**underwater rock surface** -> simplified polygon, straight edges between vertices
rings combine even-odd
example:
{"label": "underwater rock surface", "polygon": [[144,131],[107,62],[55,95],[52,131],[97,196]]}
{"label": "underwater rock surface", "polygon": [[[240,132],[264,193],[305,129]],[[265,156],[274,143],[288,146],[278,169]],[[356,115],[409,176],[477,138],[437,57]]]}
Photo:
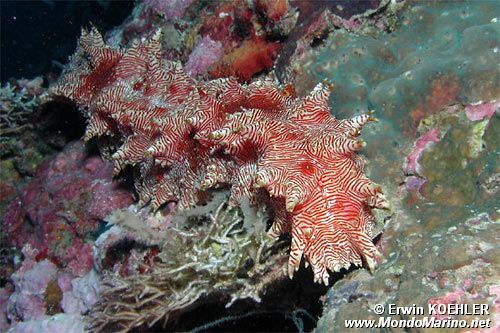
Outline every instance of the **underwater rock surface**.
{"label": "underwater rock surface", "polygon": [[[344,29],[336,31],[318,49],[310,49],[290,66],[298,69],[295,77],[287,78],[295,82],[298,93],[309,90],[318,80],[327,79],[335,83],[337,89],[333,92],[331,98],[339,115],[347,115],[372,109],[376,110],[379,117],[390,120],[390,128],[405,134],[414,134],[419,121],[425,116],[440,110],[444,106],[452,102],[470,103],[482,100],[493,100],[499,95],[497,62],[499,50],[498,33],[498,23],[495,19],[497,9],[495,3],[486,1],[464,3],[459,6],[446,2],[410,2],[398,16],[392,32],[388,33],[373,28],[360,30],[360,34],[350,32]],[[406,120],[411,120],[412,127],[407,125]]]}
{"label": "underwater rock surface", "polygon": [[[132,193],[112,185],[112,164],[87,155],[81,143],[72,143],[54,159],[37,168],[49,150],[38,146],[63,147],[68,141],[35,135],[0,142],[2,157],[0,168],[0,214],[16,194],[3,220],[2,230],[19,252],[26,241],[39,249],[23,248],[22,257],[2,248],[2,264],[8,256],[15,265],[2,267],[2,285],[0,289],[0,329],[14,332],[57,331],[160,329],[211,331],[279,329],[293,331],[348,332],[344,319],[380,319],[373,311],[375,304],[403,306],[437,304],[488,304],[492,326],[484,332],[500,331],[500,252],[499,245],[500,139],[500,95],[498,57],[500,45],[499,5],[492,1],[449,2],[433,1],[380,1],[346,2],[265,1],[209,2],[187,0],[163,1],[152,0],[137,4],[129,19],[105,35],[106,45],[129,48],[134,40],[149,40],[158,28],[162,28],[161,50],[166,59],[184,62],[190,79],[235,75],[240,82],[258,80],[273,69],[285,88],[284,92],[301,96],[325,79],[335,84],[329,102],[334,117],[351,118],[374,109],[380,122],[364,130],[362,136],[369,144],[360,152],[367,158],[366,175],[382,186],[392,209],[390,216],[373,212],[377,221],[389,221],[375,243],[382,256],[375,271],[349,269],[332,274],[332,287],[313,286],[312,269],[301,267],[292,281],[284,278],[289,246],[285,237],[275,245],[265,237],[268,212],[253,212],[246,203],[239,209],[225,205],[229,194],[218,190],[203,199],[203,203],[183,213],[175,213],[175,202],[153,213],[132,203]],[[58,117],[68,110],[56,103],[46,110]],[[392,319],[410,319],[412,315],[399,315]],[[471,316],[454,316],[470,322]]]}
{"label": "underwater rock surface", "polygon": [[92,244],[85,240],[92,240],[92,235],[98,227],[98,221],[103,218],[114,209],[127,206],[131,203],[133,198],[132,193],[120,187],[119,183],[112,180],[113,164],[104,161],[98,156],[89,156],[82,142],[74,142],[68,146],[52,160],[44,162],[37,170],[34,178],[10,204],[3,219],[3,230],[10,246],[15,246],[20,249],[27,243],[42,252],[45,256],[57,261],[63,266],[70,268],[75,275],[85,275],[92,267]]}
{"label": "underwater rock surface", "polygon": [[[382,124],[379,128],[365,133],[369,141],[374,143],[374,150],[364,152],[371,162],[369,166],[370,175],[388,189],[388,198],[393,207],[393,215],[383,234],[379,245],[385,259],[372,277],[367,272],[357,271],[335,284],[327,294],[323,316],[318,322],[316,332],[345,332],[344,319],[380,319],[372,312],[375,304],[406,306],[425,306],[432,303],[488,303],[492,322],[490,333],[498,329],[498,286],[500,249],[497,244],[500,230],[498,203],[499,180],[499,105],[500,94],[498,60],[500,41],[500,26],[495,17],[497,10],[493,2],[470,2],[459,5],[443,2],[409,2],[398,14],[398,23],[391,33],[377,33],[372,36],[355,35],[346,31],[335,31],[320,49],[311,51],[296,65],[306,69],[297,79],[297,85],[307,87],[310,82],[324,78],[332,79],[337,84],[331,100],[342,115],[351,115],[355,112],[374,108]],[[455,317],[470,321],[470,316]]]}

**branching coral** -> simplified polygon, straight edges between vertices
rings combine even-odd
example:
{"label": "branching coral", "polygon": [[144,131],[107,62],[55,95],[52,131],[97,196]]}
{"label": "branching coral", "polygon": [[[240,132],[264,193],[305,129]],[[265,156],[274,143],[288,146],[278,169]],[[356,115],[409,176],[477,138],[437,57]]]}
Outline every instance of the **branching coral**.
{"label": "branching coral", "polygon": [[388,206],[380,187],[366,178],[363,173],[364,161],[354,153],[365,145],[358,137],[362,127],[373,118],[369,115],[361,115],[345,120],[338,120],[330,114],[328,104],[330,85],[321,83],[305,98],[296,98],[291,87],[281,87],[272,79],[259,80],[248,85],[240,85],[235,79],[222,79],[206,82],[197,82],[186,75],[180,65],[162,59],[159,31],[147,42],[135,42],[129,50],[114,49],[104,44],[102,37],[96,30],[82,33],[79,48],[62,80],[52,90],[52,95],[70,98],[86,110],[88,125],[85,138],[111,136],[122,143],[117,147],[111,147],[116,173],[128,165],[135,166],[140,175],[136,179],[136,188],[141,204],[150,203],[154,210],[167,201],[178,201],[178,208],[184,209],[195,205],[204,190],[226,184],[231,187],[230,205],[236,205],[246,196],[253,205],[267,198],[275,213],[275,220],[270,232],[274,237],[284,232],[292,232],[292,243],[288,271],[290,278],[298,268],[303,255],[312,267],[316,281],[328,284],[328,270],[337,271],[352,264],[360,265],[364,262],[373,269],[377,251],[371,240],[374,221],[369,207],[384,208]]}
{"label": "branching coral", "polygon": [[[8,83],[0,88],[0,139],[13,134],[18,133],[27,127],[28,120],[34,109],[39,103],[39,98],[26,88],[21,89],[15,85]],[[44,81],[39,78],[26,83],[31,84],[34,82],[40,85],[39,81]]]}
{"label": "branching coral", "polygon": [[[243,218],[238,209],[231,208],[224,201],[210,217],[210,221],[190,231],[172,228],[164,242],[164,249],[159,256],[160,262],[156,263],[147,274],[134,275],[126,277],[119,277],[112,273],[104,277],[106,288],[101,297],[100,305],[94,309],[92,316],[95,330],[123,329],[125,331],[141,326],[153,327],[159,320],[164,323],[196,302],[202,297],[214,292],[227,292],[233,295],[227,306],[237,299],[250,298],[259,301],[259,295],[273,266],[264,264],[270,261],[286,261],[286,254],[283,247],[284,243],[274,243],[265,234],[264,227],[258,232],[250,232],[244,227]],[[261,219],[259,223],[264,224],[266,219]],[[201,240],[198,244],[192,240]]]}

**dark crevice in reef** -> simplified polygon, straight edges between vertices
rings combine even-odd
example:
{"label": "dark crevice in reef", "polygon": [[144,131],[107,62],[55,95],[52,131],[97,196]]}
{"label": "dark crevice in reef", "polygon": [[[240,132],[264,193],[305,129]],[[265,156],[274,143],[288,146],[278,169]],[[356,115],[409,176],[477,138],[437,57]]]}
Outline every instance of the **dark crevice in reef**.
{"label": "dark crevice in reef", "polygon": [[[116,180],[120,183],[120,187],[130,192],[135,193],[135,188],[134,181],[133,172],[132,168],[126,168],[120,172],[116,177],[115,175],[115,180]],[[138,199],[136,196],[136,200]]]}
{"label": "dark crevice in reef", "polygon": [[108,269],[112,268],[115,263],[126,261],[132,249],[135,249],[139,251],[143,251],[147,249],[154,248],[158,248],[155,246],[151,246],[138,242],[134,240],[123,240],[111,246],[107,251],[106,255],[102,262],[103,269]]}
{"label": "dark crevice in reef", "polygon": [[[200,333],[205,332],[311,332],[316,326],[316,322],[321,315],[323,306],[321,299],[327,292],[328,287],[313,282],[313,275],[310,268],[306,269],[302,267],[291,280],[285,277],[276,281],[267,287],[260,303],[244,299],[236,301],[229,309],[225,307],[229,300],[227,296],[215,292],[194,304],[190,309],[170,319],[163,328],[161,322],[152,328],[142,327],[137,332],[169,332],[188,331]],[[344,270],[340,273],[331,274],[330,285],[341,279],[355,268],[348,271]]]}
{"label": "dark crevice in reef", "polygon": [[51,147],[58,149],[62,149],[66,144],[72,141],[78,140],[84,135],[86,124],[85,119],[74,103],[73,103],[68,100],[60,99],[43,104],[33,116],[32,122],[34,125],[35,129]]}
{"label": "dark crevice in reef", "polygon": [[319,36],[313,39],[310,45],[313,48],[315,48],[323,45],[326,40],[330,34],[330,31],[326,30],[324,30]]}

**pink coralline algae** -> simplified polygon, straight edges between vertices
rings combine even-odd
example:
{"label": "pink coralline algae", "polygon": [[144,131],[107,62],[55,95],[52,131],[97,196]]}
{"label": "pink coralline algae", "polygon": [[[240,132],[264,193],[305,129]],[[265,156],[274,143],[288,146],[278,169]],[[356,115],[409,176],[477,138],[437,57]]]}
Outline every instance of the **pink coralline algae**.
{"label": "pink coralline algae", "polygon": [[11,202],[3,221],[3,227],[10,245],[20,248],[27,244],[40,251],[40,258],[47,257],[63,266],[68,266],[76,276],[85,275],[92,266],[91,261],[92,252],[90,245],[84,243],[81,239],[87,236],[96,229],[98,220],[103,218],[114,209],[127,206],[132,202],[133,197],[131,193],[121,188],[119,184],[112,180],[113,167],[111,163],[104,162],[97,156],[87,157],[86,152],[81,142],[71,144],[51,161],[46,162],[39,167],[34,178],[21,193],[18,197]]}
{"label": "pink coralline algae", "polygon": [[99,300],[100,285],[99,278],[96,272],[93,270],[83,277],[72,279],[71,284],[71,289],[64,292],[62,301],[61,302],[61,308],[65,313],[76,314],[82,314],[87,313],[92,306]]}
{"label": "pink coralline algae", "polygon": [[419,136],[415,142],[413,148],[411,152],[406,158],[405,171],[408,175],[405,180],[405,186],[407,190],[413,193],[421,194],[420,192],[427,180],[421,176],[421,165],[419,164],[419,160],[422,155],[431,145],[440,141],[441,139],[441,135],[438,129],[434,128]]}
{"label": "pink coralline algae", "polygon": [[8,303],[8,317],[13,322],[40,319],[45,315],[46,310],[46,306],[44,298],[44,294],[49,283],[57,278],[57,266],[48,260],[35,261],[37,251],[28,246],[24,246],[23,252],[26,257],[21,266],[10,278],[14,284],[14,292],[10,295]]}
{"label": "pink coralline algae", "polygon": [[427,181],[422,175],[421,172],[422,172],[419,160],[423,153],[433,144],[441,140],[439,130],[434,128],[419,136],[413,145],[413,148],[410,154],[406,158],[405,171],[408,175],[405,180],[405,188],[412,193],[420,194],[420,191]]}
{"label": "pink coralline algae", "polygon": [[86,332],[85,328],[85,324],[82,317],[79,315],[58,314],[52,317],[46,317],[39,320],[35,320],[23,322],[18,324],[10,329],[8,333],[39,333],[41,332],[46,333],[61,332],[82,333]]}
{"label": "pink coralline algae", "polygon": [[166,20],[178,19],[182,18],[186,11],[193,1],[194,0],[145,0],[144,3],[147,9],[151,10],[153,12],[158,15],[164,16]]}
{"label": "pink coralline algae", "polygon": [[[450,304],[458,304],[463,303],[464,296],[464,292],[463,291],[458,289],[458,290],[452,292],[448,292],[448,293],[442,296],[435,297],[428,300],[428,304],[432,306],[433,305],[439,306],[441,304],[447,305]],[[447,313],[437,313],[433,316],[437,319],[440,320],[448,319],[451,315]]]}
{"label": "pink coralline algae", "polygon": [[89,272],[93,266],[93,262],[92,247],[89,243],[84,243],[82,240],[77,238],[66,250],[66,253],[63,258],[63,261],[67,266],[71,273],[77,276],[83,276]]}
{"label": "pink coralline algae", "polygon": [[190,55],[185,67],[186,73],[192,76],[197,76],[195,75],[206,73],[208,68],[217,61],[219,60],[222,55],[222,42],[212,40],[209,36],[205,36],[198,42],[195,48]]}
{"label": "pink coralline algae", "polygon": [[486,118],[490,118],[500,107],[500,102],[490,102],[475,104],[466,105],[465,109],[466,115],[469,120],[474,121],[482,120]]}
{"label": "pink coralline algae", "polygon": [[418,176],[407,176],[405,180],[405,186],[408,191],[415,193],[420,193],[422,186],[424,186],[427,180]]}
{"label": "pink coralline algae", "polygon": [[[80,323],[79,316],[88,312],[91,307],[98,301],[100,290],[100,280],[95,270],[90,270],[80,277],[74,275],[71,268],[65,270],[60,269],[51,261],[47,259],[39,259],[42,253],[28,244],[22,250],[24,261],[10,279],[13,283],[8,283],[5,288],[0,289],[0,299],[2,300],[0,310],[0,329],[4,331],[10,328],[15,332],[25,332],[29,331],[40,332],[55,332],[50,330],[38,330],[48,324],[43,321],[50,315],[63,312],[77,317],[69,317],[59,314],[53,317],[53,321],[60,320],[63,325],[76,325]],[[88,264],[83,259],[82,269],[76,270],[81,272]],[[74,318],[71,323],[68,318]],[[52,323],[58,327],[58,323]]]}
{"label": "pink coralline algae", "polygon": [[430,147],[432,143],[440,142],[440,134],[439,130],[435,129],[431,129],[419,137],[414,144],[412,152],[407,156],[406,163],[406,171],[409,173],[415,173],[419,174],[421,171],[421,167],[419,163],[419,160],[423,152]]}
{"label": "pink coralline algae", "polygon": [[490,333],[499,332],[500,330],[500,285],[494,285],[489,288],[489,293],[490,295],[494,295],[495,297],[493,301],[494,318],[493,319],[494,323],[490,329],[491,330],[483,331],[485,333]]}

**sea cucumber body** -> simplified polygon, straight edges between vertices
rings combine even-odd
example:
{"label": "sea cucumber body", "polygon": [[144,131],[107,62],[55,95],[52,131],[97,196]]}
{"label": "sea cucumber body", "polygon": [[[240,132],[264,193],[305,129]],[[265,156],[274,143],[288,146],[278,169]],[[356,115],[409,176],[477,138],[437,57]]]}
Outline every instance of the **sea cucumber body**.
{"label": "sea cucumber body", "polygon": [[126,50],[113,49],[105,45],[100,34],[93,30],[82,34],[80,46],[59,83],[50,90],[52,95],[71,99],[83,109],[88,121],[85,140],[95,137],[110,137],[112,143],[102,153],[114,161],[116,174],[129,164],[138,170],[135,183],[140,202],[155,209],[169,201],[177,201],[180,210],[195,205],[205,190],[225,183],[231,186],[230,204],[237,205],[243,196],[248,197],[251,203],[258,204],[266,193],[275,212],[275,220],[269,232],[272,236],[291,231],[292,241],[288,270],[290,278],[299,266],[302,256],[312,267],[316,281],[328,284],[328,270],[337,271],[352,264],[360,265],[364,262],[372,269],[378,252],[372,242],[373,219],[370,208],[387,208],[387,203],[379,186],[367,179],[363,172],[363,159],[355,152],[365,146],[357,137],[364,124],[373,119],[367,114],[344,120],[338,120],[330,114],[328,103],[330,85],[321,83],[305,98],[296,98],[291,87],[282,87],[271,79],[259,80],[247,85],[240,84],[233,78],[199,82],[186,75],[180,65],[162,59],[159,32],[147,42],[134,44]]}

